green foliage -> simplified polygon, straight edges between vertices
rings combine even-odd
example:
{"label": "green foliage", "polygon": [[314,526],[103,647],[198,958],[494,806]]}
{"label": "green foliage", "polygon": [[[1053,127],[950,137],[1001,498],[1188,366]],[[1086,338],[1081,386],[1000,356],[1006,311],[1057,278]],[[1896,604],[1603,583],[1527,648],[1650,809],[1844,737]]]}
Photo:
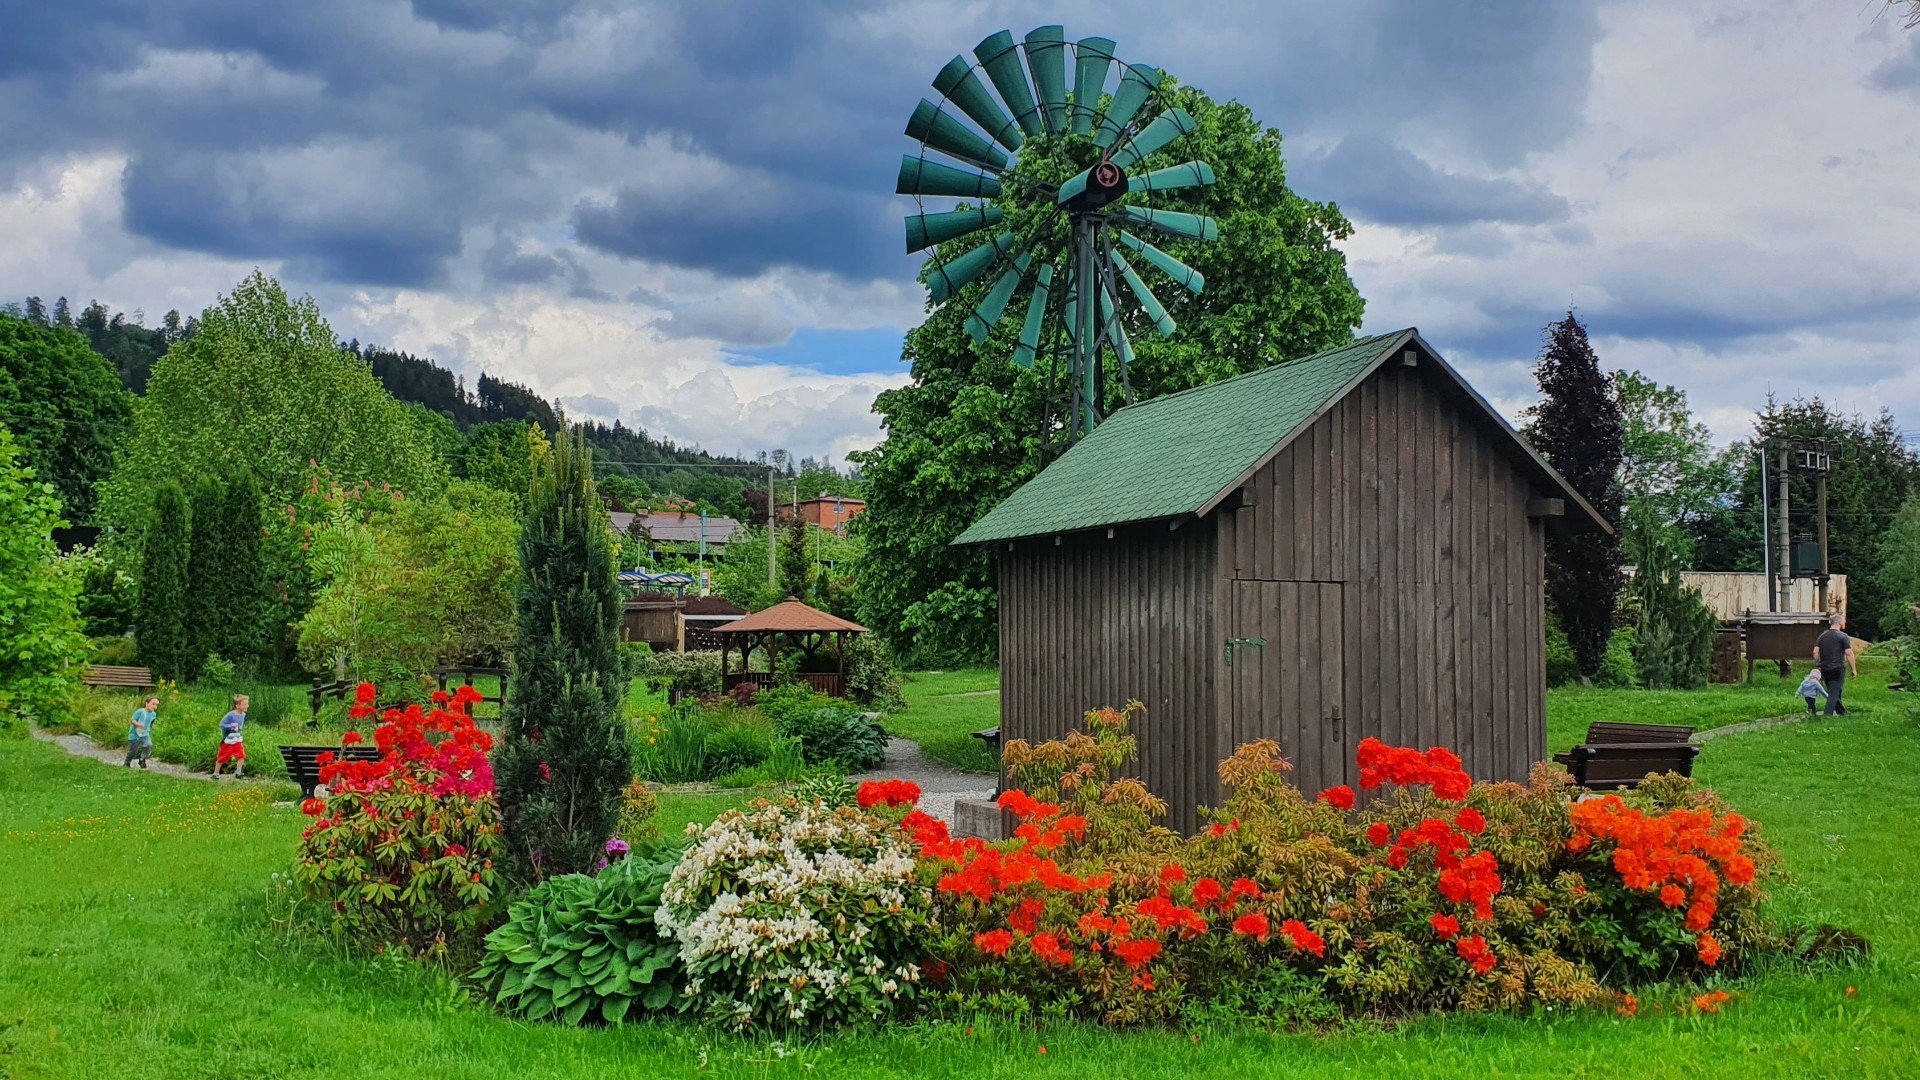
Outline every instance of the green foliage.
{"label": "green foliage", "polygon": [[720,595],[752,611],[762,610],[783,599],[784,595],[777,586],[768,581],[768,563],[767,530],[763,527],[744,529],[734,535],[720,559],[713,567],[713,589]]}
{"label": "green foliage", "polygon": [[241,467],[252,472],[269,506],[290,503],[305,489],[316,466],[344,483],[387,484],[417,496],[434,493],[444,486],[447,470],[412,414],[384,390],[361,359],[338,348],[336,337],[311,298],[290,299],[279,283],[256,271],[205,313],[197,334],[177,343],[157,365],[135,415],[133,432],[101,497],[100,520],[137,537],[156,484],[171,478],[225,475]]}
{"label": "green foliage", "polygon": [[92,637],[119,636],[126,634],[133,624],[136,591],[133,576],[123,571],[99,549],[84,546],[76,548],[63,557],[69,572],[76,574],[79,582],[78,609],[85,633]]}
{"label": "green foliage", "polygon": [[662,891],[678,861],[678,852],[670,848],[655,854],[630,853],[597,875],[569,874],[545,880],[509,906],[506,922],[486,937],[486,955],[473,976],[503,1009],[533,1020],[550,1019],[572,1025],[594,1022],[618,1024],[639,1012],[668,1010],[674,1003],[679,945],[658,935],[655,918]]}
{"label": "green foliage", "polygon": [[[1544,399],[1528,411],[1528,436],[1536,448],[1607,521],[1616,527],[1621,518],[1622,415],[1611,383],[1589,343],[1586,329],[1570,311],[1564,319],[1547,328],[1547,339],[1534,373]],[[1583,676],[1597,675],[1603,663],[1621,588],[1621,544],[1619,536],[1579,527],[1547,532],[1547,597],[1563,627]]]}
{"label": "green foliage", "polygon": [[136,641],[123,633],[93,637],[90,643],[89,662],[96,664],[115,666],[128,666],[137,665],[139,661]]}
{"label": "green foliage", "polygon": [[1881,539],[1875,585],[1882,601],[1878,622],[1883,631],[1913,635],[1920,630],[1920,573],[1920,495],[1907,499],[1900,507]]}
{"label": "green foliage", "polygon": [[302,665],[314,672],[355,670],[367,678],[375,666],[417,672],[442,664],[473,662],[490,664],[502,661],[513,642],[513,600],[518,568],[515,546],[520,527],[514,497],[472,481],[455,480],[442,498],[400,500],[366,518],[341,513],[312,537],[311,561],[322,584],[313,606],[300,623],[299,648]]}
{"label": "green foliage", "polygon": [[779,589],[783,598],[812,599],[813,561],[809,543],[812,527],[802,517],[794,516],[782,527],[777,555]]}
{"label": "green foliage", "polygon": [[224,498],[218,522],[221,562],[210,593],[201,595],[201,612],[208,625],[203,639],[210,651],[246,664],[267,655],[272,643],[266,583],[261,491],[250,472],[240,471],[224,488]]}
{"label": "green foliage", "polygon": [[[1672,386],[1659,384],[1639,371],[1614,371],[1611,382],[1622,420],[1622,451],[1618,479],[1628,505],[1646,504],[1661,523],[1682,528],[1724,512],[1725,502],[1735,487],[1734,470],[1715,450],[1711,430],[1691,414],[1685,392]],[[1691,558],[1691,545],[1679,549]]]}
{"label": "green foliage", "polygon": [[857,790],[854,784],[838,773],[830,770],[821,770],[810,773],[795,785],[793,796],[797,802],[815,804],[835,810],[856,807]]}
{"label": "green foliage", "polygon": [[0,738],[24,736],[28,720],[43,726],[64,721],[70,714],[69,702],[87,646],[75,603],[81,576],[60,565],[51,532],[64,524],[55,486],[37,480],[9,429],[0,424]]}
{"label": "green foliage", "polygon": [[620,812],[614,835],[632,845],[658,840],[660,830],[654,820],[660,809],[660,799],[644,781],[636,777],[622,792]]}
{"label": "green foliage", "polygon": [[92,521],[96,482],[105,478],[112,467],[114,453],[133,419],[133,399],[122,387],[112,366],[71,329],[48,327],[0,311],[0,418],[13,432],[22,461],[43,483],[52,483],[69,519],[83,523]]}
{"label": "green foliage", "polygon": [[798,742],[789,738],[775,737],[771,741],[765,760],[757,765],[714,776],[714,784],[724,788],[741,788],[770,786],[796,783],[818,774],[839,776],[829,770],[810,769]]}
{"label": "green foliage", "polygon": [[[967,336],[963,322],[991,282],[983,279],[934,311],[906,340],[902,358],[912,366],[912,384],[881,394],[875,405],[888,433],[878,448],[855,454],[870,501],[855,528],[868,547],[860,565],[862,622],[882,632],[914,664],[925,667],[991,662],[996,652],[996,612],[988,552],[950,550],[949,541],[1034,474],[1042,463],[1043,416],[1065,377],[1043,365],[1024,370],[1011,362],[1015,304],[1003,331],[979,347]],[[1136,396],[1148,398],[1219,380],[1349,341],[1364,308],[1337,245],[1352,229],[1334,204],[1304,201],[1288,188],[1279,132],[1263,126],[1238,102],[1218,103],[1192,87],[1176,90],[1177,103],[1197,119],[1198,130],[1147,162],[1150,168],[1191,157],[1209,162],[1218,176],[1206,206],[1219,221],[1220,241],[1210,244],[1174,240],[1165,249],[1206,276],[1206,291],[1178,305],[1179,333],[1163,340],[1144,326],[1128,326],[1137,356],[1130,375]],[[1058,182],[1084,166],[1085,140],[1030,140],[1008,182]],[[1109,406],[1118,404],[1118,386],[1108,386]]]}
{"label": "green foliage", "polygon": [[1635,610],[1633,654],[1638,684],[1653,689],[1690,689],[1705,685],[1710,673],[1712,650],[1720,622],[1697,589],[1683,583],[1685,534],[1661,519],[1651,503],[1635,502],[1628,507],[1625,543],[1627,557],[1636,568],[1628,591]]}
{"label": "green foliage", "polygon": [[482,483],[520,499],[526,497],[539,464],[551,451],[551,443],[542,428],[530,422],[504,421],[477,425],[465,432],[458,454],[457,472],[461,477]]}
{"label": "green foliage", "polygon": [[712,723],[706,736],[703,750],[705,778],[715,778],[760,766],[771,758],[776,740],[770,725],[756,713],[731,710],[724,721]]}
{"label": "green foliage", "polygon": [[895,675],[890,649],[873,634],[856,635],[847,646],[845,656],[847,692],[853,701],[876,710],[887,711],[902,709],[906,704],[899,680]]}
{"label": "green foliage", "polygon": [[634,776],[621,708],[627,690],[619,630],[625,596],[615,577],[612,534],[593,480],[590,453],[579,436],[570,434],[558,440],[533,482],[519,542],[520,581],[511,680],[504,711],[504,739],[494,758],[510,850],[521,869],[534,877],[591,869],[618,818],[621,791]]}
{"label": "green foliage", "polygon": [[228,537],[221,520],[225,510],[225,493],[221,483],[210,477],[202,477],[189,488],[188,596],[191,612],[187,619],[188,637],[187,679],[200,679],[208,655],[216,650],[215,639],[221,635],[218,625],[227,562],[224,541]]}
{"label": "green foliage", "polygon": [[215,654],[210,654],[202,660],[200,679],[213,686],[224,687],[233,687],[236,671],[234,662]]}
{"label": "green foliage", "polygon": [[657,731],[658,758],[651,762],[657,772],[652,778],[669,783],[683,783],[701,780],[707,776],[706,751],[708,728],[705,720],[693,706],[684,704],[669,711],[667,718]]}
{"label": "green foliage", "polygon": [[811,765],[832,765],[848,773],[874,769],[884,762],[888,736],[878,721],[855,709],[837,705],[789,712],[774,723],[779,735],[799,741],[805,761]]}
{"label": "green foliage", "polygon": [[689,695],[701,696],[720,693],[722,681],[721,655],[713,651],[654,652],[645,657],[639,674],[653,693],[676,691]]}
{"label": "green foliage", "polygon": [[178,679],[188,677],[194,665],[187,621],[191,615],[189,590],[190,512],[184,493],[177,483],[165,482],[158,487],[151,499],[153,522],[144,530],[141,580],[135,626],[142,661],[159,678]]}

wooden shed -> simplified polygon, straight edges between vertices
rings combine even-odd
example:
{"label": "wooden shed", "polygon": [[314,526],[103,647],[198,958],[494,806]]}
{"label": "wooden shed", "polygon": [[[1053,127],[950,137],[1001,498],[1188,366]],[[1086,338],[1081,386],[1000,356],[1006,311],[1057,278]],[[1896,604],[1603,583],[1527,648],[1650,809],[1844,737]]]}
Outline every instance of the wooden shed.
{"label": "wooden shed", "polygon": [[1279,741],[1304,791],[1355,780],[1354,749],[1370,734],[1397,744],[1452,747],[1478,779],[1519,779],[1545,755],[1544,528],[1609,526],[1417,333],[1410,328],[1121,410],[966,531],[956,544],[992,544],[998,557],[1002,738],[1034,741],[1063,735],[1092,707],[1142,700],[1140,775],[1172,808],[1170,825],[1192,828],[1197,805],[1218,803],[1217,763],[1236,746],[1263,737]]}

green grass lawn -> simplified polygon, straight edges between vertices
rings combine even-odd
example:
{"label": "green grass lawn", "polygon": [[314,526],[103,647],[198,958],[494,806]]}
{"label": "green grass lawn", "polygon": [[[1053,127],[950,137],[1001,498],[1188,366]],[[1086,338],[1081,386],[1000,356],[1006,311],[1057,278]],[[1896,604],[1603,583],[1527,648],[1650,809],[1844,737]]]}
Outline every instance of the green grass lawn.
{"label": "green grass lawn", "polygon": [[[244,791],[104,767],[35,742],[0,743],[0,1077],[442,1076],[465,1077],[745,1076],[969,1077],[1532,1076],[1768,1077],[1912,1075],[1920,1024],[1920,922],[1920,846],[1913,843],[1920,791],[1913,778],[1920,728],[1905,702],[1882,701],[1844,721],[1786,726],[1716,741],[1699,772],[1756,820],[1800,880],[1774,898],[1781,916],[1849,925],[1873,939],[1876,958],[1860,969],[1814,972],[1779,970],[1728,983],[1739,996],[1721,1016],[1674,1016],[1682,988],[1648,994],[1641,1018],[1590,1013],[1434,1018],[1392,1029],[1368,1025],[1323,1035],[1274,1034],[1249,1028],[1114,1033],[1086,1025],[919,1024],[771,1044],[743,1042],[690,1023],[651,1023],[614,1030],[570,1030],[503,1019],[466,996],[456,981],[397,960],[350,956],[277,930],[274,874],[287,868],[303,818]],[[662,825],[706,817],[742,794],[667,798]],[[922,704],[944,697],[926,689],[969,684],[958,674],[921,680]],[[1638,708],[1631,695],[1615,691],[1623,709]]]}
{"label": "green grass lawn", "polygon": [[917,741],[928,755],[964,771],[991,774],[997,771],[997,762],[972,732],[998,726],[1000,717],[999,676],[996,669],[971,669],[951,672],[917,672],[904,675],[901,683],[909,707],[886,716],[886,725],[891,733]]}

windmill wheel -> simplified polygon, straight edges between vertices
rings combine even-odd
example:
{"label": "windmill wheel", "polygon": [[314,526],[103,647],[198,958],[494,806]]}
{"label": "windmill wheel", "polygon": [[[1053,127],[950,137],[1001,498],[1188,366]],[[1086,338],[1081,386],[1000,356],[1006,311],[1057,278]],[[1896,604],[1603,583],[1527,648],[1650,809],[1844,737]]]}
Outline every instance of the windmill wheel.
{"label": "windmill wheel", "polygon": [[[963,297],[970,308],[965,328],[976,343],[985,343],[1006,323],[1018,322],[1012,359],[1027,368],[1043,356],[1061,358],[1068,391],[1056,428],[1068,445],[1084,437],[1100,420],[1109,382],[1131,401],[1129,321],[1170,337],[1177,323],[1140,272],[1149,269],[1196,295],[1205,287],[1203,275],[1151,242],[1165,235],[1193,242],[1217,240],[1217,224],[1190,203],[1215,182],[1212,167],[1179,152],[1197,123],[1186,111],[1170,104],[1160,69],[1118,62],[1110,39],[1092,37],[1068,44],[1059,25],[1037,27],[1018,44],[1007,30],[990,35],[974,49],[975,62],[956,55],[932,81],[941,101],[920,100],[905,130],[919,150],[903,156],[896,191],[915,198],[917,211],[906,218],[907,252],[935,251],[924,278],[936,306]],[[948,209],[928,210],[929,197],[962,200]]]}

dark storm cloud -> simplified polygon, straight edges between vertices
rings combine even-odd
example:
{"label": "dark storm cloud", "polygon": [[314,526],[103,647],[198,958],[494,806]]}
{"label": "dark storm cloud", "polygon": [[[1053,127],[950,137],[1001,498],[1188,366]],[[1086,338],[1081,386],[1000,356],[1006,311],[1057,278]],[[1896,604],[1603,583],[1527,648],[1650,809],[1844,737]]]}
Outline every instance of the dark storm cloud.
{"label": "dark storm cloud", "polygon": [[[0,110],[10,128],[0,147],[0,185],[13,169],[69,153],[113,151],[127,155],[127,227],[169,247],[254,259],[288,259],[339,283],[428,284],[442,280],[474,227],[512,236],[570,218],[582,243],[608,253],[741,276],[788,264],[857,279],[901,273],[889,193],[905,118],[943,61],[995,30],[1060,19],[1071,36],[1112,35],[1126,58],[1159,63],[1187,82],[1248,102],[1265,121],[1331,146],[1357,130],[1387,144],[1448,145],[1452,157],[1500,169],[1574,131],[1589,80],[1595,27],[1589,4],[1504,1],[1462,6],[1391,0],[1339,5],[1230,3],[1171,17],[1163,4],[1129,3],[974,10],[858,4],[709,3],[540,0],[309,0],[296,4],[187,0],[162,4],[80,0],[15,6],[0,40]],[[693,198],[636,180],[631,165],[592,140],[612,135],[634,148],[665,137],[754,182],[751,192],[722,187]],[[404,200],[349,185],[374,207],[302,186],[273,162],[341,142],[380,148],[364,167],[401,176]],[[1458,175],[1445,198],[1390,203],[1409,224],[1480,212],[1552,219],[1551,195]],[[571,270],[511,251],[484,269],[495,280],[582,284]],[[1385,191],[1360,196],[1389,207]]]}
{"label": "dark storm cloud", "polygon": [[1393,225],[1442,226],[1487,222],[1541,224],[1565,219],[1570,209],[1566,200],[1539,186],[1504,179],[1470,176],[1441,170],[1404,148],[1369,135],[1346,138],[1325,155],[1294,163],[1294,186],[1309,197],[1334,199],[1346,210],[1372,221]]}

